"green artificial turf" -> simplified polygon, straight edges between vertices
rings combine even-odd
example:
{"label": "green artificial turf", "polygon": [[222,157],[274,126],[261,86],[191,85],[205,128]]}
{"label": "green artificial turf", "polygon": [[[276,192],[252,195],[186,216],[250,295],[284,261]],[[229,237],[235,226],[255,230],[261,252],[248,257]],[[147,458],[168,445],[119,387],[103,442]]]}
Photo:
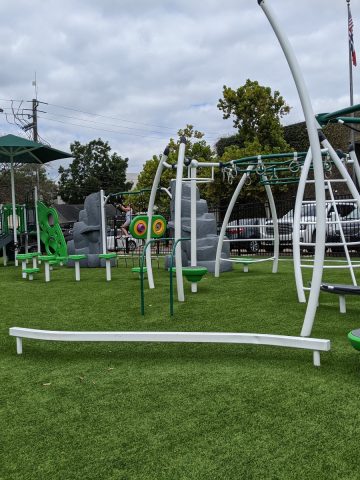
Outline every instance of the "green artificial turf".
{"label": "green artificial turf", "polygon": [[[38,274],[33,282],[22,280],[20,269],[0,267],[1,314],[0,322],[0,480],[134,479],[165,480],[191,479],[359,479],[357,470],[360,414],[360,385],[359,354],[347,343],[347,332],[360,326],[360,298],[348,296],[346,315],[339,315],[338,296],[322,293],[313,336],[332,340],[332,351],[321,353],[322,368],[314,368],[310,351],[250,345],[107,343],[59,343],[24,340],[24,354],[16,356],[15,339],[7,335],[11,326],[60,330],[149,330],[250,332],[295,335],[300,333],[305,307],[297,302],[291,261],[280,261],[279,274],[271,274],[271,264],[261,263],[251,266],[249,273],[242,273],[242,265],[216,279],[209,274],[200,282],[198,295],[191,294],[186,282],[186,303],[175,303],[175,317],[169,317],[169,277],[162,269],[154,271],[157,289],[145,292],[145,318],[139,314],[139,277],[123,265],[113,271],[113,282],[106,282],[104,269],[81,270],[81,283],[74,282],[74,269],[56,268],[48,285],[44,283],[43,273]],[[346,272],[328,270],[324,279],[349,283]]]}

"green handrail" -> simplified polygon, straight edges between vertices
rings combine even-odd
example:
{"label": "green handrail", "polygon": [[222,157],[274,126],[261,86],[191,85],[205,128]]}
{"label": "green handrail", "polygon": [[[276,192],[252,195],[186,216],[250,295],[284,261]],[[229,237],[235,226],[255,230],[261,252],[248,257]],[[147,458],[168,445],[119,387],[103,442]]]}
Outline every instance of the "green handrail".
{"label": "green handrail", "polygon": [[360,111],[360,104],[355,104],[357,105],[350,106],[333,112],[327,113],[322,113],[317,115],[316,117],[320,124],[321,123],[325,123],[331,120],[341,116],[353,113]]}
{"label": "green handrail", "polygon": [[150,245],[157,242],[164,241],[170,241],[175,240],[172,238],[153,238],[155,239],[151,239],[146,242],[140,259],[140,291],[141,311],[141,315],[145,315],[144,300],[144,262],[146,251],[149,245]]}

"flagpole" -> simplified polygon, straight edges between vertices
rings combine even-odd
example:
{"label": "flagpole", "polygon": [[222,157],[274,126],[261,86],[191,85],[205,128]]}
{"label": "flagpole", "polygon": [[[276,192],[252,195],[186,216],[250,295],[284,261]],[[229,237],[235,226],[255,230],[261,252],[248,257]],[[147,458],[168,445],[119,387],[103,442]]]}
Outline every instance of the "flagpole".
{"label": "flagpole", "polygon": [[[348,48],[349,54],[348,52],[349,62],[349,71],[350,93],[350,106],[354,106],[353,84],[353,68],[352,70],[353,62],[352,55],[351,42],[349,34],[349,28],[351,18],[350,7],[350,0],[346,0],[347,4],[348,22]],[[350,130],[350,144],[355,150],[355,134],[354,130]],[[355,173],[355,169],[353,168],[353,180],[357,185]],[[354,116],[354,112],[350,115]]]}

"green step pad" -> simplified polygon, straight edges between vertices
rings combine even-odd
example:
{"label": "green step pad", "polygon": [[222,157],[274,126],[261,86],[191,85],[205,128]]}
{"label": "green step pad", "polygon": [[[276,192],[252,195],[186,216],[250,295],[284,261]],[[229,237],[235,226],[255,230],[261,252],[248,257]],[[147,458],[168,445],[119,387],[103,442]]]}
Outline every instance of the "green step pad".
{"label": "green step pad", "polygon": [[22,272],[28,274],[39,273],[40,271],[40,269],[38,268],[25,268],[27,269],[23,269]]}
{"label": "green step pad", "polygon": [[30,252],[32,253],[17,254],[16,258],[21,261],[25,260],[29,260],[35,257],[38,257],[39,255],[39,253],[37,252]]}
{"label": "green step pad", "polygon": [[[139,273],[140,275],[141,271],[141,267],[134,267],[130,270],[134,273]],[[143,267],[143,272],[145,273],[147,272],[147,268],[145,267]]]}
{"label": "green step pad", "polygon": [[44,262],[49,261],[49,262],[51,261],[55,261],[57,257],[55,256],[57,255],[39,255],[38,258],[41,261],[46,261]]}
{"label": "green step pad", "polygon": [[69,260],[78,261],[88,258],[87,257],[85,254],[75,254],[73,255],[69,255],[68,258]]}
{"label": "green step pad", "polygon": [[108,260],[111,259],[118,257],[116,253],[107,253],[105,254],[98,254],[99,258]]}

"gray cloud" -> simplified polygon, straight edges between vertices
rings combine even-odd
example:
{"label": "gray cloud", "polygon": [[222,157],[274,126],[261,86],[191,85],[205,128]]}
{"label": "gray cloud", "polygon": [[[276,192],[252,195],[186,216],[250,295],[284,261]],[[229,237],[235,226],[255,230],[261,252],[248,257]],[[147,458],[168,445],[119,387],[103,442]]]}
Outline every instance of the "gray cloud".
{"label": "gray cloud", "polygon": [[[194,2],[181,0],[170,2],[156,0],[149,2],[144,0],[115,2],[111,0],[44,1],[2,0],[0,10],[3,26],[0,32],[0,55],[1,59],[0,98],[30,100],[34,94],[31,82],[37,71],[39,99],[50,104],[41,106],[47,113],[39,114],[39,130],[42,137],[58,148],[69,149],[69,143],[76,139],[83,142],[99,137],[109,140],[112,148],[122,155],[130,158],[129,171],[139,171],[143,163],[154,154],[162,151],[170,137],[188,122],[206,133],[209,142],[214,143],[218,136],[233,133],[231,120],[224,121],[216,106],[224,84],[235,88],[250,78],[279,90],[293,108],[285,123],[302,120],[302,114],[294,85],[284,58],[276,39],[256,0],[236,0]],[[348,105],[347,17],[345,0],[326,0],[291,2],[284,0],[271,0],[271,4],[290,38],[300,62],[316,111],[325,111]],[[360,0],[351,0],[355,34],[355,45],[360,53]],[[2,114],[0,120],[0,133],[18,133],[17,129],[7,124]],[[359,102],[359,66],[354,69],[355,100]],[[0,99],[0,108],[9,107],[10,103]],[[84,115],[81,111],[99,114],[105,117]],[[55,177],[56,162],[49,173]],[[67,106],[79,111],[57,107]]]}

